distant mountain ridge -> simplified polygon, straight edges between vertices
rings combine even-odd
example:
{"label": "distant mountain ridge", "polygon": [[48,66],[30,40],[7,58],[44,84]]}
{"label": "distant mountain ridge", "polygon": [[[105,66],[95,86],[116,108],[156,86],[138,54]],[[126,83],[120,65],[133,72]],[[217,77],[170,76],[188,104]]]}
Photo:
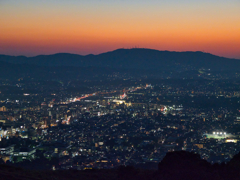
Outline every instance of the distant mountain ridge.
{"label": "distant mountain ridge", "polygon": [[25,64],[41,66],[61,66],[84,67],[112,68],[137,69],[152,69],[182,71],[190,70],[209,69],[216,71],[224,71],[239,70],[240,66],[240,60],[227,58],[216,56],[211,54],[198,51],[194,52],[189,51],[185,52],[181,52],[161,51],[150,49],[135,48],[133,49],[119,49],[109,52],[104,53],[97,55],[92,55],[92,54],[84,56],[75,54],[61,53],[50,55],[41,55],[33,57],[17,56],[0,55],[0,65],[2,61],[14,64]]}

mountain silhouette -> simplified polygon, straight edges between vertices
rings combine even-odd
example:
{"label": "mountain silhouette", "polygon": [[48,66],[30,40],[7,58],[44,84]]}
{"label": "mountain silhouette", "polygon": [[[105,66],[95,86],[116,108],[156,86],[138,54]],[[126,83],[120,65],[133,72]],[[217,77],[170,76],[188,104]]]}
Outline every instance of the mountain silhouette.
{"label": "mountain silhouette", "polygon": [[29,64],[41,66],[60,66],[83,67],[115,68],[134,69],[148,69],[169,70],[182,71],[191,70],[208,69],[216,71],[237,70],[240,68],[240,61],[236,59],[232,59],[216,56],[211,54],[198,51],[196,52],[179,52],[161,51],[150,49],[135,48],[133,49],[119,49],[109,52],[104,53],[97,55],[88,55],[84,56],[80,55],[64,53],[60,53],[51,55],[41,55],[33,57],[0,55],[0,61],[8,62],[15,64]]}

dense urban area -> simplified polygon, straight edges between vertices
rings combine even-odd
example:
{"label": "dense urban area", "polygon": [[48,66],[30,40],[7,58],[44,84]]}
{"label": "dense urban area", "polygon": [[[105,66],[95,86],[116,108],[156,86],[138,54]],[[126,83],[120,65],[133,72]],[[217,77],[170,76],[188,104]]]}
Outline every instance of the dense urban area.
{"label": "dense urban area", "polygon": [[156,169],[158,164],[165,156],[167,152],[183,150],[199,153],[202,158],[213,164],[227,162],[240,150],[239,134],[240,122],[240,82],[238,78],[232,78],[233,72],[229,73],[231,77],[208,73],[200,70],[197,79],[186,78],[175,79],[170,77],[163,79],[132,78],[124,79],[115,74],[104,80],[66,81],[48,80],[44,81],[27,79],[10,80],[0,79],[0,148],[1,162],[12,165],[35,169],[50,169],[54,170],[71,169],[83,170],[88,169],[109,169],[127,165],[149,169]]}

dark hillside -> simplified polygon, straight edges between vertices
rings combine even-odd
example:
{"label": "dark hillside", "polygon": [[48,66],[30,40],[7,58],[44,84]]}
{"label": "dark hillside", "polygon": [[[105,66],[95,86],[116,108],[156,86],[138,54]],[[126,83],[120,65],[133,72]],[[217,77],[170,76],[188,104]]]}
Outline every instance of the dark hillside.
{"label": "dark hillside", "polygon": [[240,176],[240,154],[235,155],[229,163],[225,164],[214,164],[212,165],[205,160],[202,160],[199,155],[191,152],[181,151],[167,153],[165,157],[159,164],[158,170],[150,170],[136,169],[131,166],[121,166],[117,169],[109,169],[111,170],[103,169],[96,169],[81,171],[76,170],[54,171],[43,171],[27,170],[17,167],[10,166],[4,164],[0,165],[0,175],[1,179],[26,180],[49,180],[55,179],[64,180],[75,180],[76,179],[87,180],[140,180],[138,179],[145,180],[203,180],[238,180]]}

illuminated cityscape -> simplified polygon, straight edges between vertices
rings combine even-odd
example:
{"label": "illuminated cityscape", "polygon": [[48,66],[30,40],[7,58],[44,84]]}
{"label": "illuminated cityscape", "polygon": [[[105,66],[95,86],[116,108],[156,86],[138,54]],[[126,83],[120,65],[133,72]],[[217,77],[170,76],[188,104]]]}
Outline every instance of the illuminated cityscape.
{"label": "illuminated cityscape", "polygon": [[[1,96],[0,113],[1,130],[0,130],[1,158],[7,163],[24,166],[39,166],[39,160],[52,162],[48,168],[56,170],[61,169],[76,169],[80,170],[96,168],[105,168],[109,169],[116,168],[122,165],[131,165],[137,167],[143,167],[154,168],[165,156],[167,152],[183,150],[197,153],[204,159],[211,163],[217,163],[228,162],[240,150],[238,126],[240,121],[239,102],[239,91],[231,90],[238,82],[229,79],[229,91],[220,86],[227,80],[220,81],[207,80],[161,80],[157,82],[146,83],[142,80],[127,80],[120,84],[112,82],[110,86],[100,84],[91,86],[88,90],[71,91],[71,87],[65,90],[61,84],[48,84],[48,94],[45,89],[42,92],[38,90],[42,82],[33,86],[29,86],[29,81],[6,81],[2,81],[1,88],[17,87],[16,91],[2,90]],[[30,93],[29,89],[35,87],[37,92]],[[77,85],[68,83],[68,87]],[[22,96],[19,92],[17,88],[21,88]]]}
{"label": "illuminated cityscape", "polygon": [[0,179],[13,180],[185,180],[239,180],[240,174],[240,12],[240,0],[205,0],[201,1],[183,0],[160,1],[154,0],[89,0],[43,0],[39,1],[27,0],[0,0]]}

